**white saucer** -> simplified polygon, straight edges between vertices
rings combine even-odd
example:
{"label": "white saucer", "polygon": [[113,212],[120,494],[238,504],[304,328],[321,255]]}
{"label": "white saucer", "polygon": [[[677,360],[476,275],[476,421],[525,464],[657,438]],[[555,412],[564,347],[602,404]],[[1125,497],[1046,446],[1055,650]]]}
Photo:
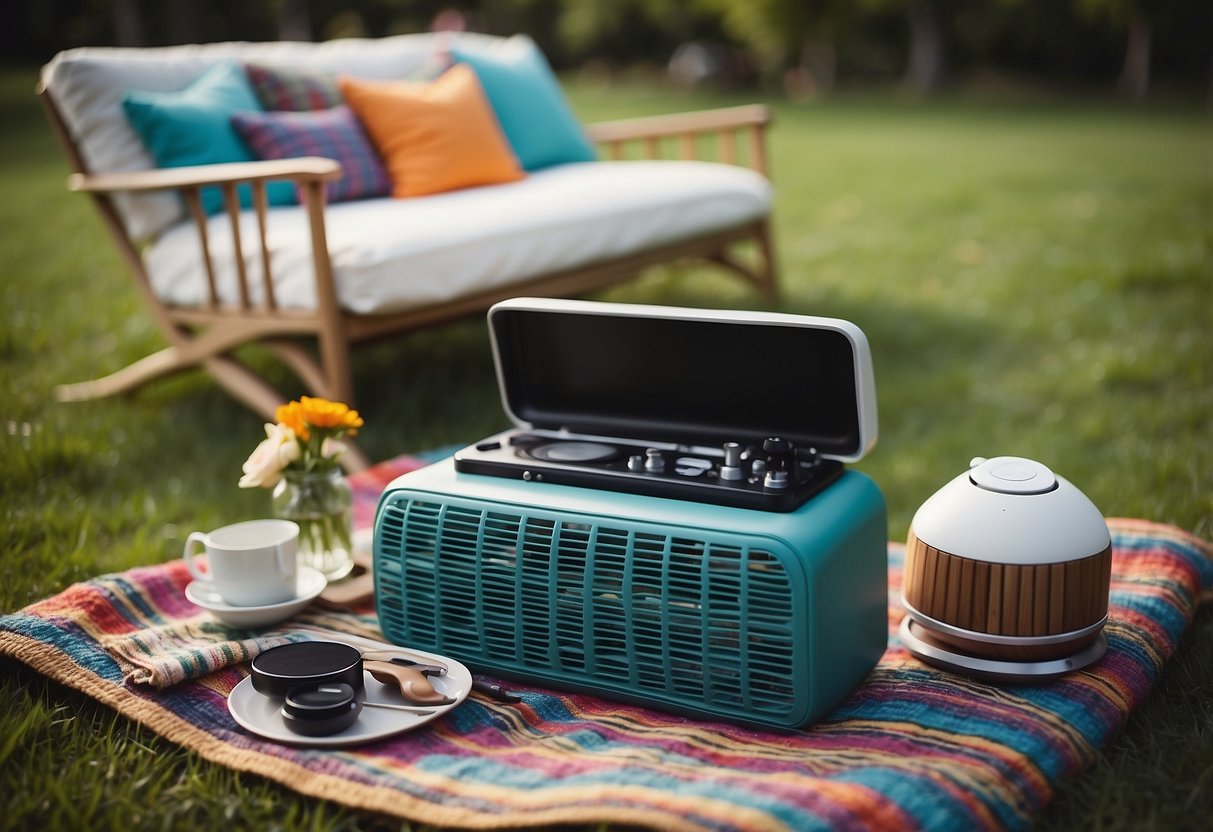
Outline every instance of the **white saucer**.
{"label": "white saucer", "polygon": [[[365,705],[354,724],[338,734],[315,737],[301,735],[288,729],[281,715],[283,699],[262,694],[254,690],[251,677],[245,677],[231,692],[228,699],[229,712],[240,726],[257,735],[283,744],[329,748],[351,746],[381,739],[414,729],[440,717],[463,701],[471,692],[472,676],[465,666],[449,658],[398,649],[399,654],[428,662],[440,662],[447,667],[447,675],[427,677],[436,690],[455,700],[452,704],[429,707],[417,712],[393,710]],[[365,698],[366,703],[405,704],[398,688],[380,683],[364,670]]]}
{"label": "white saucer", "polygon": [[216,618],[229,626],[246,628],[259,627],[284,621],[302,610],[326,588],[327,581],[323,573],[312,567],[300,565],[296,578],[296,593],[294,598],[276,604],[260,606],[235,606],[225,603],[209,582],[193,581],[186,586],[185,593],[188,600],[208,611]]}

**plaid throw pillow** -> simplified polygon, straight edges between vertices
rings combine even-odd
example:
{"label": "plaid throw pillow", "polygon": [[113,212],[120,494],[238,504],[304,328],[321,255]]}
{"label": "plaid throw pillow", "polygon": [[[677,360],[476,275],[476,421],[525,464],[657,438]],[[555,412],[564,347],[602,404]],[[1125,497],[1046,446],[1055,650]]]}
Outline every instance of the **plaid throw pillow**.
{"label": "plaid throw pillow", "polygon": [[281,159],[305,156],[320,156],[334,159],[341,164],[344,174],[342,178],[326,185],[326,197],[331,202],[386,195],[390,193],[392,184],[387,172],[356,117],[347,106],[342,105],[330,109],[305,112],[236,112],[231,119],[232,125],[259,159]]}
{"label": "plaid throw pillow", "polygon": [[323,73],[255,64],[246,64],[245,69],[250,82],[264,109],[268,111],[303,111],[327,109],[342,104],[342,98],[334,77]]}

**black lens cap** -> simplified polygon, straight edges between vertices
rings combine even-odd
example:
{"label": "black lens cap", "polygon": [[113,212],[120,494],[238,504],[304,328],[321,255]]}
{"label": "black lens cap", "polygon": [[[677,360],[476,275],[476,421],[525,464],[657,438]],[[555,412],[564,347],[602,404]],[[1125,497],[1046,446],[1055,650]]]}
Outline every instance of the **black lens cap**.
{"label": "black lens cap", "polygon": [[345,683],[323,683],[315,685],[302,685],[291,689],[285,698],[281,713],[284,722],[291,731],[307,736],[325,736],[339,733],[352,725],[360,714],[363,704],[358,692],[350,685]]}

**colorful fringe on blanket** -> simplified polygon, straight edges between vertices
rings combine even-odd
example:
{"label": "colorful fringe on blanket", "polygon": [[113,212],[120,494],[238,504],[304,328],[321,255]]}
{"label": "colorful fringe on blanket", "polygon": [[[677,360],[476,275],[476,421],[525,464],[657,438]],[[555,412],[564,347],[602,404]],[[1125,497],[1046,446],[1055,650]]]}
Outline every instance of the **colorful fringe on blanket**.
{"label": "colorful fringe on blanket", "polygon": [[[871,676],[823,721],[802,732],[770,733],[690,720],[598,699],[509,685],[522,694],[523,704],[509,707],[472,698],[440,720],[418,730],[359,748],[322,751],[283,747],[243,732],[226,711],[226,695],[248,672],[243,662],[280,636],[226,629],[185,600],[182,591],[190,577],[179,561],[98,578],[0,619],[0,650],[116,709],[218,764],[266,776],[305,794],[441,827],[498,828],[606,821],[668,830],[853,829],[1024,829],[1048,803],[1059,781],[1083,770],[1152,688],[1200,603],[1213,592],[1213,547],[1176,529],[1142,521],[1112,520],[1114,555],[1108,654],[1090,669],[1038,686],[996,687],[932,669],[908,655],[893,635],[900,617],[901,546],[890,545],[889,649]],[[368,524],[382,486],[419,462],[405,457],[372,469],[356,479],[358,522]],[[374,633],[374,616],[308,611],[307,621],[353,632]]]}

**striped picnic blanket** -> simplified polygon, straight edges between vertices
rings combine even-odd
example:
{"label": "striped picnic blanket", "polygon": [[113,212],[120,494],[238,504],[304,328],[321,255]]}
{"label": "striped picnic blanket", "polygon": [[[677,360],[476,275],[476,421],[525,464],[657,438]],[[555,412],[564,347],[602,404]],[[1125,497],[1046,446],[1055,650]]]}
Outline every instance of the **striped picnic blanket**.
{"label": "striped picnic blanket", "polygon": [[[524,701],[507,706],[474,697],[424,728],[356,748],[333,750],[290,749],[240,730],[226,710],[226,696],[247,672],[247,659],[281,637],[221,627],[182,596],[190,577],[180,560],[99,577],[0,619],[0,649],[64,684],[79,689],[217,764],[263,775],[302,793],[427,824],[468,828],[514,828],[556,823],[612,822],[666,830],[852,829],[1023,829],[1046,806],[1059,782],[1083,770],[1147,695],[1201,602],[1213,596],[1213,546],[1172,527],[1135,520],[1110,520],[1114,549],[1108,654],[1091,668],[1042,685],[999,687],[925,667],[896,642],[903,547],[890,543],[889,650],[865,682],[823,720],[807,730],[775,733],[692,720],[587,696],[509,685]],[[402,457],[355,477],[358,523],[369,524],[377,496],[387,481],[421,463]],[[376,635],[374,615],[308,611],[303,618],[323,626]]]}

